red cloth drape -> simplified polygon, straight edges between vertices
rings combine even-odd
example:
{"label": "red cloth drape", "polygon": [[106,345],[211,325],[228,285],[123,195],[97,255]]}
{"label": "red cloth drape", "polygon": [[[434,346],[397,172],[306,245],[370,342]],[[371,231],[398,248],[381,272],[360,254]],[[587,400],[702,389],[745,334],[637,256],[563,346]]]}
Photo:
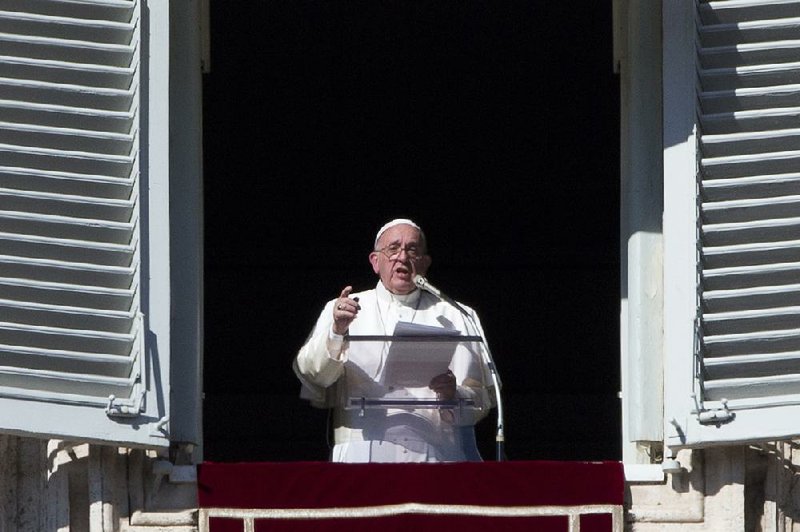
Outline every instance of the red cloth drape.
{"label": "red cloth drape", "polygon": [[[425,464],[344,464],[316,462],[203,463],[199,469],[199,501],[201,508],[265,509],[298,509],[357,508],[408,503],[506,508],[542,506],[623,505],[624,479],[622,464],[615,462],[510,461],[501,462]],[[435,515],[408,513],[374,518],[298,519],[284,520],[260,519],[255,522],[257,530],[430,530],[566,530],[567,518],[563,516],[513,517],[492,517],[476,515]],[[610,514],[581,516],[581,530],[611,530]],[[241,521],[213,518],[211,532],[241,531]]]}

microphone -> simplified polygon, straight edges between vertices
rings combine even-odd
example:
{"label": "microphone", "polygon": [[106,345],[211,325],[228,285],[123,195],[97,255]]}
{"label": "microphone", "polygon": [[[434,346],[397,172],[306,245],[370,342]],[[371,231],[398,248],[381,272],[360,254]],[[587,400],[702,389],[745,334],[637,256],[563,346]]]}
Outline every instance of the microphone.
{"label": "microphone", "polygon": [[413,278],[413,282],[421,289],[429,292],[438,298],[445,300],[446,298],[439,289],[430,284],[426,278],[416,273]]}
{"label": "microphone", "polygon": [[439,299],[453,306],[467,318],[472,319],[470,315],[460,304],[427,281],[427,279],[419,274],[415,274],[412,281],[421,289],[427,291]]}
{"label": "microphone", "polygon": [[489,370],[494,387],[497,410],[496,455],[496,461],[503,461],[505,458],[504,445],[505,440],[504,433],[504,420],[503,405],[500,390],[501,386],[499,376],[497,372],[491,352],[482,329],[476,321],[475,317],[469,313],[458,303],[443,293],[437,288],[428,282],[426,278],[420,275],[415,273],[413,277],[413,282],[417,287],[430,293],[441,300],[446,302],[453,306],[466,317],[482,340],[484,362]]}
{"label": "microphone", "polygon": [[460,304],[427,281],[427,279],[419,274],[415,274],[412,281],[421,289],[427,291],[439,299],[453,306],[468,319],[473,319],[470,315]]}

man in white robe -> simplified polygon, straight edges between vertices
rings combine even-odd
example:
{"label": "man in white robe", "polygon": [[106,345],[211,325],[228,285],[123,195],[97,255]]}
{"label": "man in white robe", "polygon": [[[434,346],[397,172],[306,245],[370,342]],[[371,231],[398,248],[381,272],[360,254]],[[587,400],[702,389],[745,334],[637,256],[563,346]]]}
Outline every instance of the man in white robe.
{"label": "man in white robe", "polygon": [[[482,343],[478,341],[454,343],[455,352],[447,368],[432,376],[427,385],[396,388],[387,379],[387,357],[392,341],[355,341],[361,336],[391,336],[399,322],[411,327],[432,326],[446,334],[466,336],[482,336],[480,321],[472,309],[463,305],[459,308],[417,288],[414,275],[425,275],[431,261],[427,254],[425,237],[418,225],[408,219],[397,219],[386,224],[379,230],[369,260],[380,279],[375,289],[353,294],[351,286],[344,287],[338,298],[328,302],[319,317],[313,331],[295,359],[294,368],[302,384],[302,396],[318,407],[333,408],[334,424],[334,446],[331,459],[337,462],[429,462],[479,460],[473,427],[493,406]],[[357,408],[350,401],[359,397],[429,401],[423,408],[412,406],[374,408]],[[448,408],[432,408],[431,401],[444,401],[456,406]]]}

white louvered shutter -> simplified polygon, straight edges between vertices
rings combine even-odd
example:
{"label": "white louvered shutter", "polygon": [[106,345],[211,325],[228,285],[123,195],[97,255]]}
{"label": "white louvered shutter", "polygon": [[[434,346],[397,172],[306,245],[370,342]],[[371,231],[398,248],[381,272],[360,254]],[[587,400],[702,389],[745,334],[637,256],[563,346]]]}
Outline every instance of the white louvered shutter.
{"label": "white louvered shutter", "polygon": [[166,445],[166,412],[145,415],[156,387],[167,384],[147,375],[147,364],[158,366],[159,360],[147,360],[145,325],[142,312],[143,254],[147,253],[141,185],[145,148],[142,144],[143,61],[142,18],[138,0],[6,0],[0,3],[0,431],[148,445]]}
{"label": "white louvered shutter", "polygon": [[725,0],[696,3],[696,85],[696,234],[696,283],[693,351],[694,359],[689,413],[672,417],[672,444],[696,445],[708,443],[778,439],[800,434],[800,1]]}

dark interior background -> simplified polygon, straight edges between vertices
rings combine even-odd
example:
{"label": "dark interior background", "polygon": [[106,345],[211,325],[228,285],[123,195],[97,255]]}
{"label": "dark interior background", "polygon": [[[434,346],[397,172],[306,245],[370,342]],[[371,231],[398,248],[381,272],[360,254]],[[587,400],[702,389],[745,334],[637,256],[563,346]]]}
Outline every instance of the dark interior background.
{"label": "dark interior background", "polygon": [[[349,283],[362,290],[377,282],[366,260],[377,228],[392,217],[409,217],[424,226],[434,262],[428,276],[436,286],[479,311],[503,381],[508,459],[614,460],[620,457],[619,359],[619,81],[612,69],[611,3],[504,1],[273,0],[211,3],[211,72],[204,77],[205,229],[205,460],[326,460],[326,413],[301,402],[290,364],[324,303]],[[494,458],[494,417],[479,426],[479,444],[486,459]]]}

